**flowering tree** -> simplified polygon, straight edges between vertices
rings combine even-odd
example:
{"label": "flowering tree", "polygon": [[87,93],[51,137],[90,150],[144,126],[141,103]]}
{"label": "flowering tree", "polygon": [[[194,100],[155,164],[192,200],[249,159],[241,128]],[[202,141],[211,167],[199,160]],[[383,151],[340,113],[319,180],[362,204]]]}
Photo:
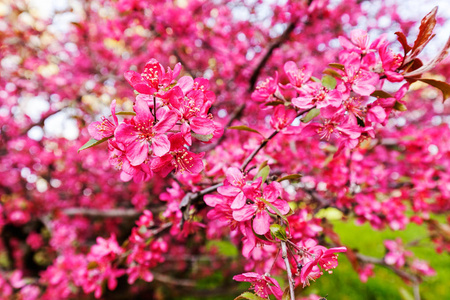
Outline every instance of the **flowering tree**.
{"label": "flowering tree", "polygon": [[[0,204],[0,287],[2,299],[115,298],[124,295],[153,298],[164,296],[155,281],[186,288],[194,286],[196,280],[218,270],[227,278],[251,283],[251,289],[235,299],[301,299],[304,288],[338,266],[338,253],[346,255],[363,282],[373,275],[374,264],[385,266],[413,286],[414,298],[420,299],[419,285],[424,277],[436,274],[427,262],[416,258],[401,239],[385,240],[386,256],[373,258],[343,244],[325,212],[338,213],[342,219],[355,219],[357,224],[369,223],[374,230],[402,230],[411,222],[425,226],[437,252],[450,252],[450,170],[449,107],[444,101],[450,96],[449,69],[444,60],[450,48],[450,40],[430,58],[420,54],[434,36],[434,25],[444,22],[433,8],[418,24],[402,20],[401,11],[381,1],[375,16],[361,1],[284,1],[268,4],[263,1],[180,1],[88,0],[75,2],[44,20],[25,2],[15,0],[0,6],[1,71]],[[69,118],[79,131],[74,139],[51,134],[56,118]],[[387,19],[398,32],[376,25],[355,28],[361,18]],[[231,261],[218,253],[218,244],[238,251],[239,256]],[[64,30],[55,25],[61,17],[73,20]],[[163,291],[167,297],[179,297],[176,291]],[[322,298],[311,294],[308,299]]]}

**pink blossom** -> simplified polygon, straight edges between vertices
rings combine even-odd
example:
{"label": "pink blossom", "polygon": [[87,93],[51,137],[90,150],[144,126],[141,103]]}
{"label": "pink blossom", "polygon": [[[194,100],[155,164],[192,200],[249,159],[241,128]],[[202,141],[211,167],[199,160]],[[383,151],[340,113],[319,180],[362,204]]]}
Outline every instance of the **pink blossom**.
{"label": "pink blossom", "polygon": [[176,114],[171,111],[164,111],[163,109],[159,109],[157,114],[158,120],[156,123],[154,118],[146,102],[142,100],[137,100],[134,107],[136,115],[129,123],[121,123],[117,128],[115,132],[115,136],[118,142],[123,143],[126,147],[126,156],[130,161],[131,165],[136,166],[141,164],[148,158],[149,144],[150,141],[153,152],[156,156],[162,156],[170,150],[170,141],[164,133],[171,129],[175,124],[177,120]]}
{"label": "pink blossom", "polygon": [[261,275],[257,273],[253,272],[246,272],[248,273],[243,273],[239,275],[235,275],[233,278],[234,280],[239,281],[249,282],[252,284],[251,289],[254,289],[255,293],[262,298],[266,298],[270,295],[274,295],[276,299],[281,299],[283,292],[280,287],[277,281],[267,275]]}
{"label": "pink blossom", "polygon": [[108,119],[104,117],[102,117],[102,121],[98,121],[91,123],[88,127],[89,134],[96,140],[100,140],[104,138],[108,138],[113,136],[115,130],[118,125],[118,119],[115,112],[116,104],[116,100],[112,100],[110,107],[113,120],[113,122],[112,122]]}

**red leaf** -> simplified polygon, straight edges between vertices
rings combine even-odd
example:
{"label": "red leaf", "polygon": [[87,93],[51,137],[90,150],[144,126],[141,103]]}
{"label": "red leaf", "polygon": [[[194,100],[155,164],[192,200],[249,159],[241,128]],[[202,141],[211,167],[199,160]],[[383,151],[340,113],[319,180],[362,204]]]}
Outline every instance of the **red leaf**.
{"label": "red leaf", "polygon": [[443,101],[445,102],[446,99],[450,98],[450,86],[448,83],[432,79],[417,79],[434,87],[440,89],[443,94]]}
{"label": "red leaf", "polygon": [[412,49],[412,47],[408,45],[406,36],[401,32],[396,32],[395,34],[397,35],[397,39],[401,44],[404,50],[404,55],[406,58],[407,53]]}
{"label": "red leaf", "polygon": [[410,77],[419,75],[429,71],[432,69],[448,55],[450,50],[450,36],[444,47],[435,58],[425,65],[411,72],[405,73],[404,76],[408,76]]}
{"label": "red leaf", "polygon": [[438,7],[437,6],[432,9],[433,10],[429,13],[422,19],[417,38],[414,43],[411,54],[411,59],[415,58],[423,49],[434,36],[432,32],[436,24],[436,15]]}

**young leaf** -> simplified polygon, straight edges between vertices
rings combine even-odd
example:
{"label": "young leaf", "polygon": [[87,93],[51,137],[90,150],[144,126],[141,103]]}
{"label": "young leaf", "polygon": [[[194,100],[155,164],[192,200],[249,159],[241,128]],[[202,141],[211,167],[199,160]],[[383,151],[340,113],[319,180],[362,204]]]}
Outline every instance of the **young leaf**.
{"label": "young leaf", "polygon": [[274,224],[270,225],[270,231],[272,236],[282,241],[286,241],[287,239],[286,231],[285,228],[278,224]]}
{"label": "young leaf", "polygon": [[254,294],[249,292],[245,292],[243,293],[234,299],[235,300],[265,300],[265,299]]}
{"label": "young leaf", "polygon": [[421,24],[419,29],[419,33],[413,45],[410,57],[415,58],[423,49],[434,36],[432,32],[436,24],[436,15],[438,7],[437,6],[432,9],[433,10],[429,13],[422,19]]}
{"label": "young leaf", "polygon": [[262,169],[267,166],[268,162],[268,160],[266,160],[262,163],[261,164],[258,169],[258,172]]}
{"label": "young leaf", "polygon": [[335,78],[331,76],[327,75],[326,75],[322,77],[322,85],[326,88],[330,90],[332,90],[336,87],[337,83]]}
{"label": "young leaf", "polygon": [[202,135],[192,132],[191,135],[198,140],[202,141],[203,142],[207,142],[213,138],[213,134],[206,135]]}
{"label": "young leaf", "polygon": [[259,134],[259,135],[263,136],[260,132],[245,125],[240,125],[236,126],[231,126],[227,128],[229,129],[233,129],[238,130],[247,131]]}
{"label": "young leaf", "polygon": [[407,109],[407,107],[405,105],[398,101],[396,101],[393,108],[396,110],[401,111],[406,111]]}
{"label": "young leaf", "polygon": [[337,63],[330,63],[329,66],[340,70],[345,70],[345,66],[341,64]]}
{"label": "young leaf", "polygon": [[78,149],[78,153],[83,150],[93,147],[102,143],[113,137],[114,136],[110,136],[102,139],[101,140],[91,139],[87,142],[81,147]]}
{"label": "young leaf", "polygon": [[262,168],[256,175],[254,179],[255,180],[260,177],[262,177],[262,183],[260,184],[263,184],[266,180],[270,172],[270,167],[268,166],[266,166]]}
{"label": "young leaf", "polygon": [[402,32],[396,32],[395,34],[397,35],[397,39],[401,44],[404,50],[404,56],[408,55],[406,54],[413,48],[407,43],[407,39],[404,33]]}
{"label": "young leaf", "polygon": [[378,90],[374,91],[371,95],[371,96],[379,98],[393,98],[395,97],[390,94],[382,90]]}
{"label": "young leaf", "polygon": [[288,224],[289,227],[289,224],[286,216],[281,213],[274,205],[267,201],[263,198],[257,198],[263,202],[268,206],[280,217]]}
{"label": "young leaf", "polygon": [[286,180],[292,180],[296,181],[300,179],[303,176],[299,174],[290,174],[292,175],[288,175],[278,179],[276,180],[279,182]]}
{"label": "young leaf", "polygon": [[450,98],[450,86],[449,84],[445,82],[432,79],[427,79],[423,78],[421,79],[417,79],[434,87],[440,89],[443,94],[443,101],[444,103],[446,99]]}
{"label": "young leaf", "polygon": [[320,111],[320,109],[313,108],[315,109],[311,109],[301,121],[304,123],[306,123],[310,121],[314,118],[319,115]]}
{"label": "young leaf", "polygon": [[135,112],[127,111],[123,111],[121,112],[117,112],[116,115],[124,115],[135,116],[136,114]]}
{"label": "young leaf", "polygon": [[323,74],[329,75],[335,78],[342,78],[342,75],[337,72],[336,70],[329,68],[328,68],[323,71]]}

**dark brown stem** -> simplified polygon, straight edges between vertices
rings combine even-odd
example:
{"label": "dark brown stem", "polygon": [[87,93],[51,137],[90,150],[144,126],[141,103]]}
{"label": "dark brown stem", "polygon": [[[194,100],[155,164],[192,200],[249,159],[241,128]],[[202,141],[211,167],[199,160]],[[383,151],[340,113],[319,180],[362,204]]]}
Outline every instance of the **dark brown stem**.
{"label": "dark brown stem", "polygon": [[269,47],[266,53],[257,66],[254,70],[250,78],[250,84],[248,90],[250,93],[255,87],[256,83],[261,71],[271,56],[274,50],[278,48],[286,41],[287,41],[290,35],[295,28],[298,20],[297,19],[288,25],[288,26],[281,36],[276,39]]}
{"label": "dark brown stem", "polygon": [[272,138],[276,136],[279,132],[280,131],[276,130],[266,139],[259,145],[259,147],[254,150],[247,158],[243,163],[240,168],[241,172],[245,172],[245,170],[248,165],[258,153],[261,149],[263,149]]}
{"label": "dark brown stem", "polygon": [[[416,276],[394,266],[387,264],[383,259],[379,258],[372,257],[357,253],[356,255],[358,259],[359,260],[363,262],[380,265],[391,270],[395,273],[402,278],[407,280],[411,282],[415,285],[419,285],[420,281],[419,277]],[[419,296],[418,300],[419,298],[420,300],[420,294]]]}
{"label": "dark brown stem", "polygon": [[76,216],[80,215],[92,217],[113,218],[113,217],[128,218],[136,218],[142,213],[133,209],[124,209],[120,208],[114,209],[103,210],[88,208],[82,208],[76,207],[74,208],[67,208],[62,210],[63,213],[68,216]]}

